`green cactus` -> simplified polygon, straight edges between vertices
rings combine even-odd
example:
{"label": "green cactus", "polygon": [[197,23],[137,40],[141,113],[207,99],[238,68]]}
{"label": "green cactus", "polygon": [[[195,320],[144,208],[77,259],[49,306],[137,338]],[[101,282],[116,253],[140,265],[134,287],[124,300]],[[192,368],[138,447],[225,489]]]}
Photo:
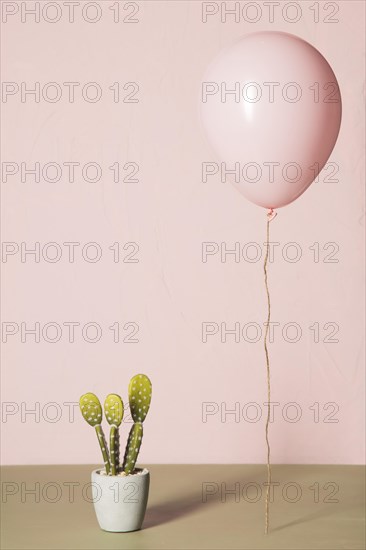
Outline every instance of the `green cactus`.
{"label": "green cactus", "polygon": [[106,472],[108,475],[110,472],[110,462],[107,445],[101,424],[102,418],[102,408],[98,397],[92,393],[87,393],[82,395],[79,402],[81,412],[84,418],[89,425],[95,428],[102,453]]}
{"label": "green cactus", "polygon": [[105,398],[104,409],[106,418],[111,427],[110,430],[110,453],[111,475],[116,475],[119,471],[119,427],[123,419],[124,409],[123,402],[120,396],[116,394],[110,394]]}
{"label": "green cactus", "polygon": [[142,424],[146,417],[151,403],[152,387],[151,382],[147,376],[142,374],[138,374],[133,377],[129,384],[129,403],[132,416],[134,423],[130,431],[126,448],[122,469],[127,475],[133,472],[142,441],[143,433],[143,428]]}
{"label": "green cactus", "polygon": [[130,380],[129,389],[129,401],[131,413],[134,423],[130,431],[124,457],[122,468],[120,467],[119,458],[119,427],[122,423],[124,412],[124,407],[123,402],[120,396],[116,394],[109,394],[106,398],[104,404],[104,409],[107,420],[110,426],[110,456],[107,444],[101,424],[102,420],[102,407],[98,398],[94,393],[87,393],[81,396],[79,402],[82,415],[88,424],[95,428],[103,457],[105,468],[107,475],[117,475],[122,469],[125,474],[133,473],[139,451],[141,446],[143,434],[143,423],[149,410],[151,400],[152,386],[148,376],[141,374],[137,374]]}

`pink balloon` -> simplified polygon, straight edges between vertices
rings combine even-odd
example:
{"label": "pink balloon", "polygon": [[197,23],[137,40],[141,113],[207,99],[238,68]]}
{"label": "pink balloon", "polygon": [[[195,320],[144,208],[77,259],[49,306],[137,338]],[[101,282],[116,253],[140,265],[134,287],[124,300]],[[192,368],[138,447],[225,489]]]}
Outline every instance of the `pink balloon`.
{"label": "pink balloon", "polygon": [[[273,31],[253,33],[245,36],[221,52],[209,66],[201,82],[201,119],[210,143],[221,162],[221,173],[222,181],[228,178],[247,199],[260,206],[267,208],[277,208],[287,205],[299,197],[310,185],[327,161],[336,142],[340,127],[342,106],[339,88],[335,75],[325,58],[310,44],[294,35]],[[208,164],[204,166],[207,173],[214,172],[215,166]]]}

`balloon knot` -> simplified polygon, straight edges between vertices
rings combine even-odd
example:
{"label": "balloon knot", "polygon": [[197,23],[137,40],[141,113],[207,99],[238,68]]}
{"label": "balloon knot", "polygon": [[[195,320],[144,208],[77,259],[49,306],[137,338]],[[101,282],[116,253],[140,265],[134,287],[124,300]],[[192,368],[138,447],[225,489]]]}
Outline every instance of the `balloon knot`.
{"label": "balloon knot", "polygon": [[276,217],[277,213],[273,211],[275,210],[272,208],[270,208],[267,214],[268,221],[271,221]]}

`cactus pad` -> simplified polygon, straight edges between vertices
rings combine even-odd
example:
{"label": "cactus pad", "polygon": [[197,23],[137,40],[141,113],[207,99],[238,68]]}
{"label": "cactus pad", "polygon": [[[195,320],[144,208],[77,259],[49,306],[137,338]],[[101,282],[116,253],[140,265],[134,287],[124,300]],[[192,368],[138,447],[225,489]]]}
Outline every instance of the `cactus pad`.
{"label": "cactus pad", "polygon": [[104,407],[105,415],[107,420],[110,425],[120,426],[123,418],[124,413],[124,409],[123,402],[120,396],[116,394],[109,394],[106,398],[104,403]]}
{"label": "cactus pad", "polygon": [[152,390],[152,386],[151,382],[147,376],[143,374],[137,374],[130,381],[128,390],[129,394],[129,401],[132,417],[135,422],[143,422],[145,419],[149,409],[151,401]]}
{"label": "cactus pad", "polygon": [[95,394],[91,393],[87,393],[82,395],[79,401],[79,404],[82,415],[88,424],[94,427],[99,424],[101,424],[102,418],[102,408],[100,402],[98,398]]}

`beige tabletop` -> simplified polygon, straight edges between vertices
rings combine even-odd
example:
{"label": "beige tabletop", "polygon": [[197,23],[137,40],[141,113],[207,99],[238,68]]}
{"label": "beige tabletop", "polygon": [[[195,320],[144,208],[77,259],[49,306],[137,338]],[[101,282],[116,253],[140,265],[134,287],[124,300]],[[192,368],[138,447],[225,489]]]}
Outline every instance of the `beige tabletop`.
{"label": "beige tabletop", "polygon": [[149,469],[151,473],[151,485],[147,512],[142,531],[130,533],[108,533],[99,529],[90,500],[90,473],[94,466],[19,466],[2,468],[2,502],[1,549],[142,549],[146,550],[155,549],[214,549],[333,549],[365,549],[364,526],[364,468],[360,466],[277,465],[273,467],[274,494],[270,509],[270,534],[264,535],[265,466],[256,465],[152,465]]}

